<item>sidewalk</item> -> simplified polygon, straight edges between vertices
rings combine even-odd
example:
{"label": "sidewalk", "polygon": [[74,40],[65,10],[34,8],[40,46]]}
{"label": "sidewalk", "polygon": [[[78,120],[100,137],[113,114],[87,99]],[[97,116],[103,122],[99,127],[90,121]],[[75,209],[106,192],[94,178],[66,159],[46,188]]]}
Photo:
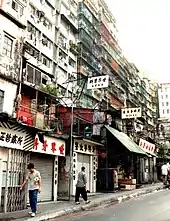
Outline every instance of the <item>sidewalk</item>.
{"label": "sidewalk", "polygon": [[96,195],[88,196],[92,203],[85,205],[84,202],[81,202],[81,205],[75,205],[74,201],[70,202],[64,202],[58,201],[60,202],[41,203],[38,207],[38,213],[36,217],[35,218],[31,218],[28,214],[28,210],[21,211],[13,213],[4,214],[0,214],[0,221],[8,221],[12,220],[19,221],[41,221],[46,220],[78,211],[79,211],[99,206],[99,205],[114,202],[121,202],[127,200],[131,198],[150,193],[158,191],[162,189],[163,189],[163,185],[160,183],[158,184],[154,184],[145,186],[142,188],[131,191],[123,191],[115,193],[100,193],[102,194],[97,193]]}

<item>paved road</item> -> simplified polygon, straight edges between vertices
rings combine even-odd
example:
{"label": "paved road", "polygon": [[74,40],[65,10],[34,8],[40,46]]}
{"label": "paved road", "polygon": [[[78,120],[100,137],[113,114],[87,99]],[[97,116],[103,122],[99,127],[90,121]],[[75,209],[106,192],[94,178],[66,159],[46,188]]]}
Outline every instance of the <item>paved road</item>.
{"label": "paved road", "polygon": [[50,221],[170,221],[170,190],[165,190],[165,191],[152,194],[145,196],[140,197],[117,205],[108,205],[110,206],[104,208],[102,207],[93,211],[87,211],[63,217],[58,218]]}

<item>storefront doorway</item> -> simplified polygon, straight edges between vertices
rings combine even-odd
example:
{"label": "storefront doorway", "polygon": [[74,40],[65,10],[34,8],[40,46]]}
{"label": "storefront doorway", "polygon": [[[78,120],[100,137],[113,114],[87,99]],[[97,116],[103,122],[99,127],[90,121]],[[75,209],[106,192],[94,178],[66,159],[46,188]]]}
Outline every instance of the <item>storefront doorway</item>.
{"label": "storefront doorway", "polygon": [[90,162],[90,155],[82,154],[79,153],[78,156],[77,163],[77,167],[78,171],[76,172],[80,172],[81,171],[81,167],[85,167],[86,174],[87,178],[87,187],[86,185],[87,190],[90,190],[91,192],[91,184],[90,186],[91,182],[91,177]]}
{"label": "storefront doorway", "polygon": [[39,197],[38,201],[40,202],[51,201],[53,200],[53,186],[54,162],[54,156],[45,154],[32,153],[30,157],[30,162],[33,163],[34,163],[36,169],[40,172],[41,176],[41,194],[40,192]]}

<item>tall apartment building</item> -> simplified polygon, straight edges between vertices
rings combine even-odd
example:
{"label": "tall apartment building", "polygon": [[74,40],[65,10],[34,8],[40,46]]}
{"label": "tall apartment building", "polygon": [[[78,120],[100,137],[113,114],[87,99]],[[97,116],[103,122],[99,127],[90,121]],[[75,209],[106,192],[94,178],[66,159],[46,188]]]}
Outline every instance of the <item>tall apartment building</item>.
{"label": "tall apartment building", "polygon": [[168,83],[164,84],[160,84],[158,91],[159,99],[159,117],[162,118],[170,118],[170,84]]}
{"label": "tall apartment building", "polygon": [[158,89],[159,107],[159,118],[157,124],[157,139],[159,143],[166,144],[170,149],[170,84],[168,83],[164,83],[166,84],[160,84]]}

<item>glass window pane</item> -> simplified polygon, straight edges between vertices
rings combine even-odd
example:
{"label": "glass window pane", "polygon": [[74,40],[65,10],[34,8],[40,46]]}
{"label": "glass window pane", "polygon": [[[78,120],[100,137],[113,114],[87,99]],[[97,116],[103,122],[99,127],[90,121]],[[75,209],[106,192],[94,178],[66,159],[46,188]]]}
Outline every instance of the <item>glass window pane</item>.
{"label": "glass window pane", "polygon": [[28,65],[27,66],[27,81],[31,83],[33,83],[34,79],[34,71],[33,67],[32,67]]}

